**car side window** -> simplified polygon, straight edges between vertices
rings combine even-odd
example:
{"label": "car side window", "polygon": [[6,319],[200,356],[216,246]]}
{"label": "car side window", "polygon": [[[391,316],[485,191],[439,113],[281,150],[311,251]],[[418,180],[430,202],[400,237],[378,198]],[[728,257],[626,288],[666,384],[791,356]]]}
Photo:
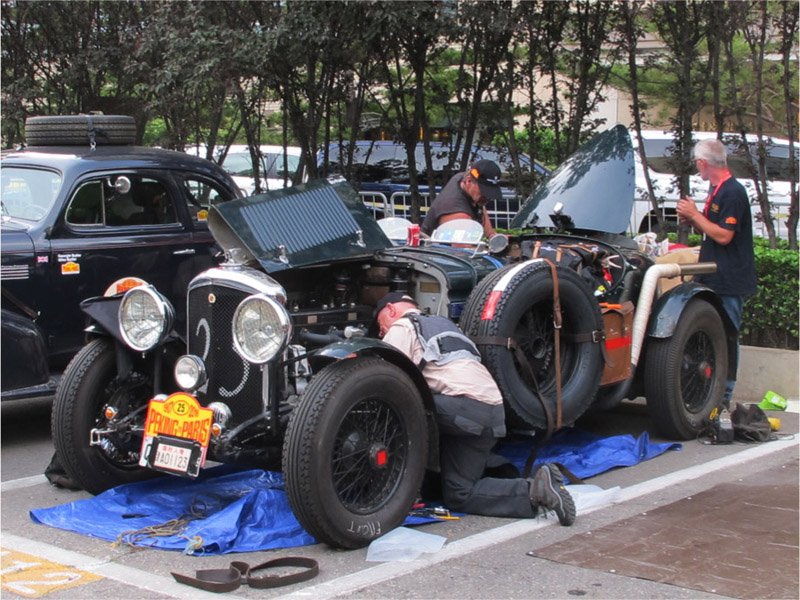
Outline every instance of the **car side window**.
{"label": "car side window", "polygon": [[159,225],[177,223],[177,214],[167,186],[160,181],[147,177],[127,177],[130,181],[129,189],[116,189],[113,184],[113,178],[106,178],[85,183],[76,191],[66,211],[66,222],[73,225],[103,225],[111,227],[146,225]]}
{"label": "car side window", "polygon": [[189,214],[195,223],[207,221],[209,207],[219,201],[226,199],[226,195],[218,187],[203,179],[188,177],[184,179],[184,188]]}
{"label": "car side window", "polygon": [[101,181],[94,181],[81,185],[74,195],[67,209],[65,218],[68,223],[75,225],[94,225],[103,223],[103,185]]}

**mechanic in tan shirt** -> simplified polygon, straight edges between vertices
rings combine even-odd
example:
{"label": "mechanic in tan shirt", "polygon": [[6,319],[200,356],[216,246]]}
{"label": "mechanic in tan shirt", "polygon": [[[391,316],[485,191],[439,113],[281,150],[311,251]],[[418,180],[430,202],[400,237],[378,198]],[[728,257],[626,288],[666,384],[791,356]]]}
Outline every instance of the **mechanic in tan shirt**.
{"label": "mechanic in tan shirt", "polygon": [[[375,313],[379,334],[385,342],[393,346],[410,358],[421,370],[434,397],[440,436],[440,460],[443,499],[450,510],[482,515],[519,518],[534,517],[548,510],[555,510],[561,525],[572,525],[576,516],[574,502],[563,483],[563,477],[555,465],[543,464],[530,479],[485,477],[484,472],[496,456],[491,453],[498,439],[505,436],[505,417],[501,394],[489,371],[481,364],[477,349],[455,324],[443,317],[422,315],[413,298],[400,292],[390,292],[377,303]],[[433,346],[427,342],[435,336],[441,341]]]}

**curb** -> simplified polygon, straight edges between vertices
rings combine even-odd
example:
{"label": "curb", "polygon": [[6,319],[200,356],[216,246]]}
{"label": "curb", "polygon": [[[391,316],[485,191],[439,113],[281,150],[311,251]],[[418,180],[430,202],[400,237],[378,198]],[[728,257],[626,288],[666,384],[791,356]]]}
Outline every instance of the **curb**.
{"label": "curb", "polygon": [[742,402],[759,402],[769,389],[786,398],[800,398],[800,351],[757,347],[751,346],[740,346],[740,354],[737,381],[732,400]]}

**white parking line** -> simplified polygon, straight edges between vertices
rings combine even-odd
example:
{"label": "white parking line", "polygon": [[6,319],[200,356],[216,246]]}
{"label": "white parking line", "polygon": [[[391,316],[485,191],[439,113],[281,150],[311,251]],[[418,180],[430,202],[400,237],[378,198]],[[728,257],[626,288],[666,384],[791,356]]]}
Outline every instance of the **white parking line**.
{"label": "white parking line", "polygon": [[[280,598],[301,598],[312,597],[317,600],[346,596],[366,587],[372,586],[395,578],[499,544],[549,525],[555,524],[556,520],[543,521],[535,519],[519,520],[448,544],[436,554],[427,555],[410,562],[389,562],[326,582],[304,588]],[[679,483],[699,478],[706,474],[754,460],[792,446],[798,447],[800,439],[794,437],[759,445],[737,453],[659,477],[622,489],[617,497],[618,503],[634,499]],[[585,514],[607,507],[600,505],[581,510],[578,514]]]}
{"label": "white parking line", "polygon": [[43,483],[47,483],[47,478],[43,475],[32,476],[8,481],[0,483],[0,493],[12,490],[21,489],[34,486]]}
{"label": "white parking line", "polygon": [[[167,595],[180,600],[211,599],[219,600],[220,594],[204,591],[178,583],[172,578],[156,575],[151,572],[114,563],[106,558],[100,559],[60,548],[56,546],[10,534],[3,532],[1,544],[5,548],[37,556],[52,562],[73,567],[141,589]],[[244,597],[226,593],[224,598],[234,600],[245,600]]]}

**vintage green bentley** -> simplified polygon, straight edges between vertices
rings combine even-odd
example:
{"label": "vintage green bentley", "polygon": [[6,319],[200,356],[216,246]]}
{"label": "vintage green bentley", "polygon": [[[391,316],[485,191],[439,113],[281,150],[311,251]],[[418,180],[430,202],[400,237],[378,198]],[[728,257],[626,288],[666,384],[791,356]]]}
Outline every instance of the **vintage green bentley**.
{"label": "vintage green bentley", "polygon": [[87,299],[82,308],[92,320],[88,343],[65,372],[54,402],[52,424],[56,450],[69,475],[92,494],[160,472],[194,478],[210,462],[282,467],[290,503],[300,523],[321,542],[344,548],[361,547],[400,524],[416,499],[426,469],[437,469],[438,438],[431,393],[414,363],[369,333],[375,304],[386,292],[400,290],[412,294],[424,311],[453,319],[475,340],[504,397],[509,430],[541,436],[572,423],[593,406],[603,408],[644,394],[657,427],[667,438],[693,438],[721,399],[726,376],[735,358],[727,349],[735,334],[715,293],[695,282],[684,282],[661,294],[658,281],[713,270],[714,264],[657,264],[624,235],[633,202],[634,164],[629,134],[617,126],[597,136],[560,167],[528,200],[513,223],[523,233],[483,242],[471,238],[468,229],[449,226],[419,246],[393,244],[346,181],[319,181],[212,207],[208,225],[226,254],[225,262],[196,276],[188,286],[185,330],[173,328],[174,308],[156,288],[144,284],[116,297]]}

